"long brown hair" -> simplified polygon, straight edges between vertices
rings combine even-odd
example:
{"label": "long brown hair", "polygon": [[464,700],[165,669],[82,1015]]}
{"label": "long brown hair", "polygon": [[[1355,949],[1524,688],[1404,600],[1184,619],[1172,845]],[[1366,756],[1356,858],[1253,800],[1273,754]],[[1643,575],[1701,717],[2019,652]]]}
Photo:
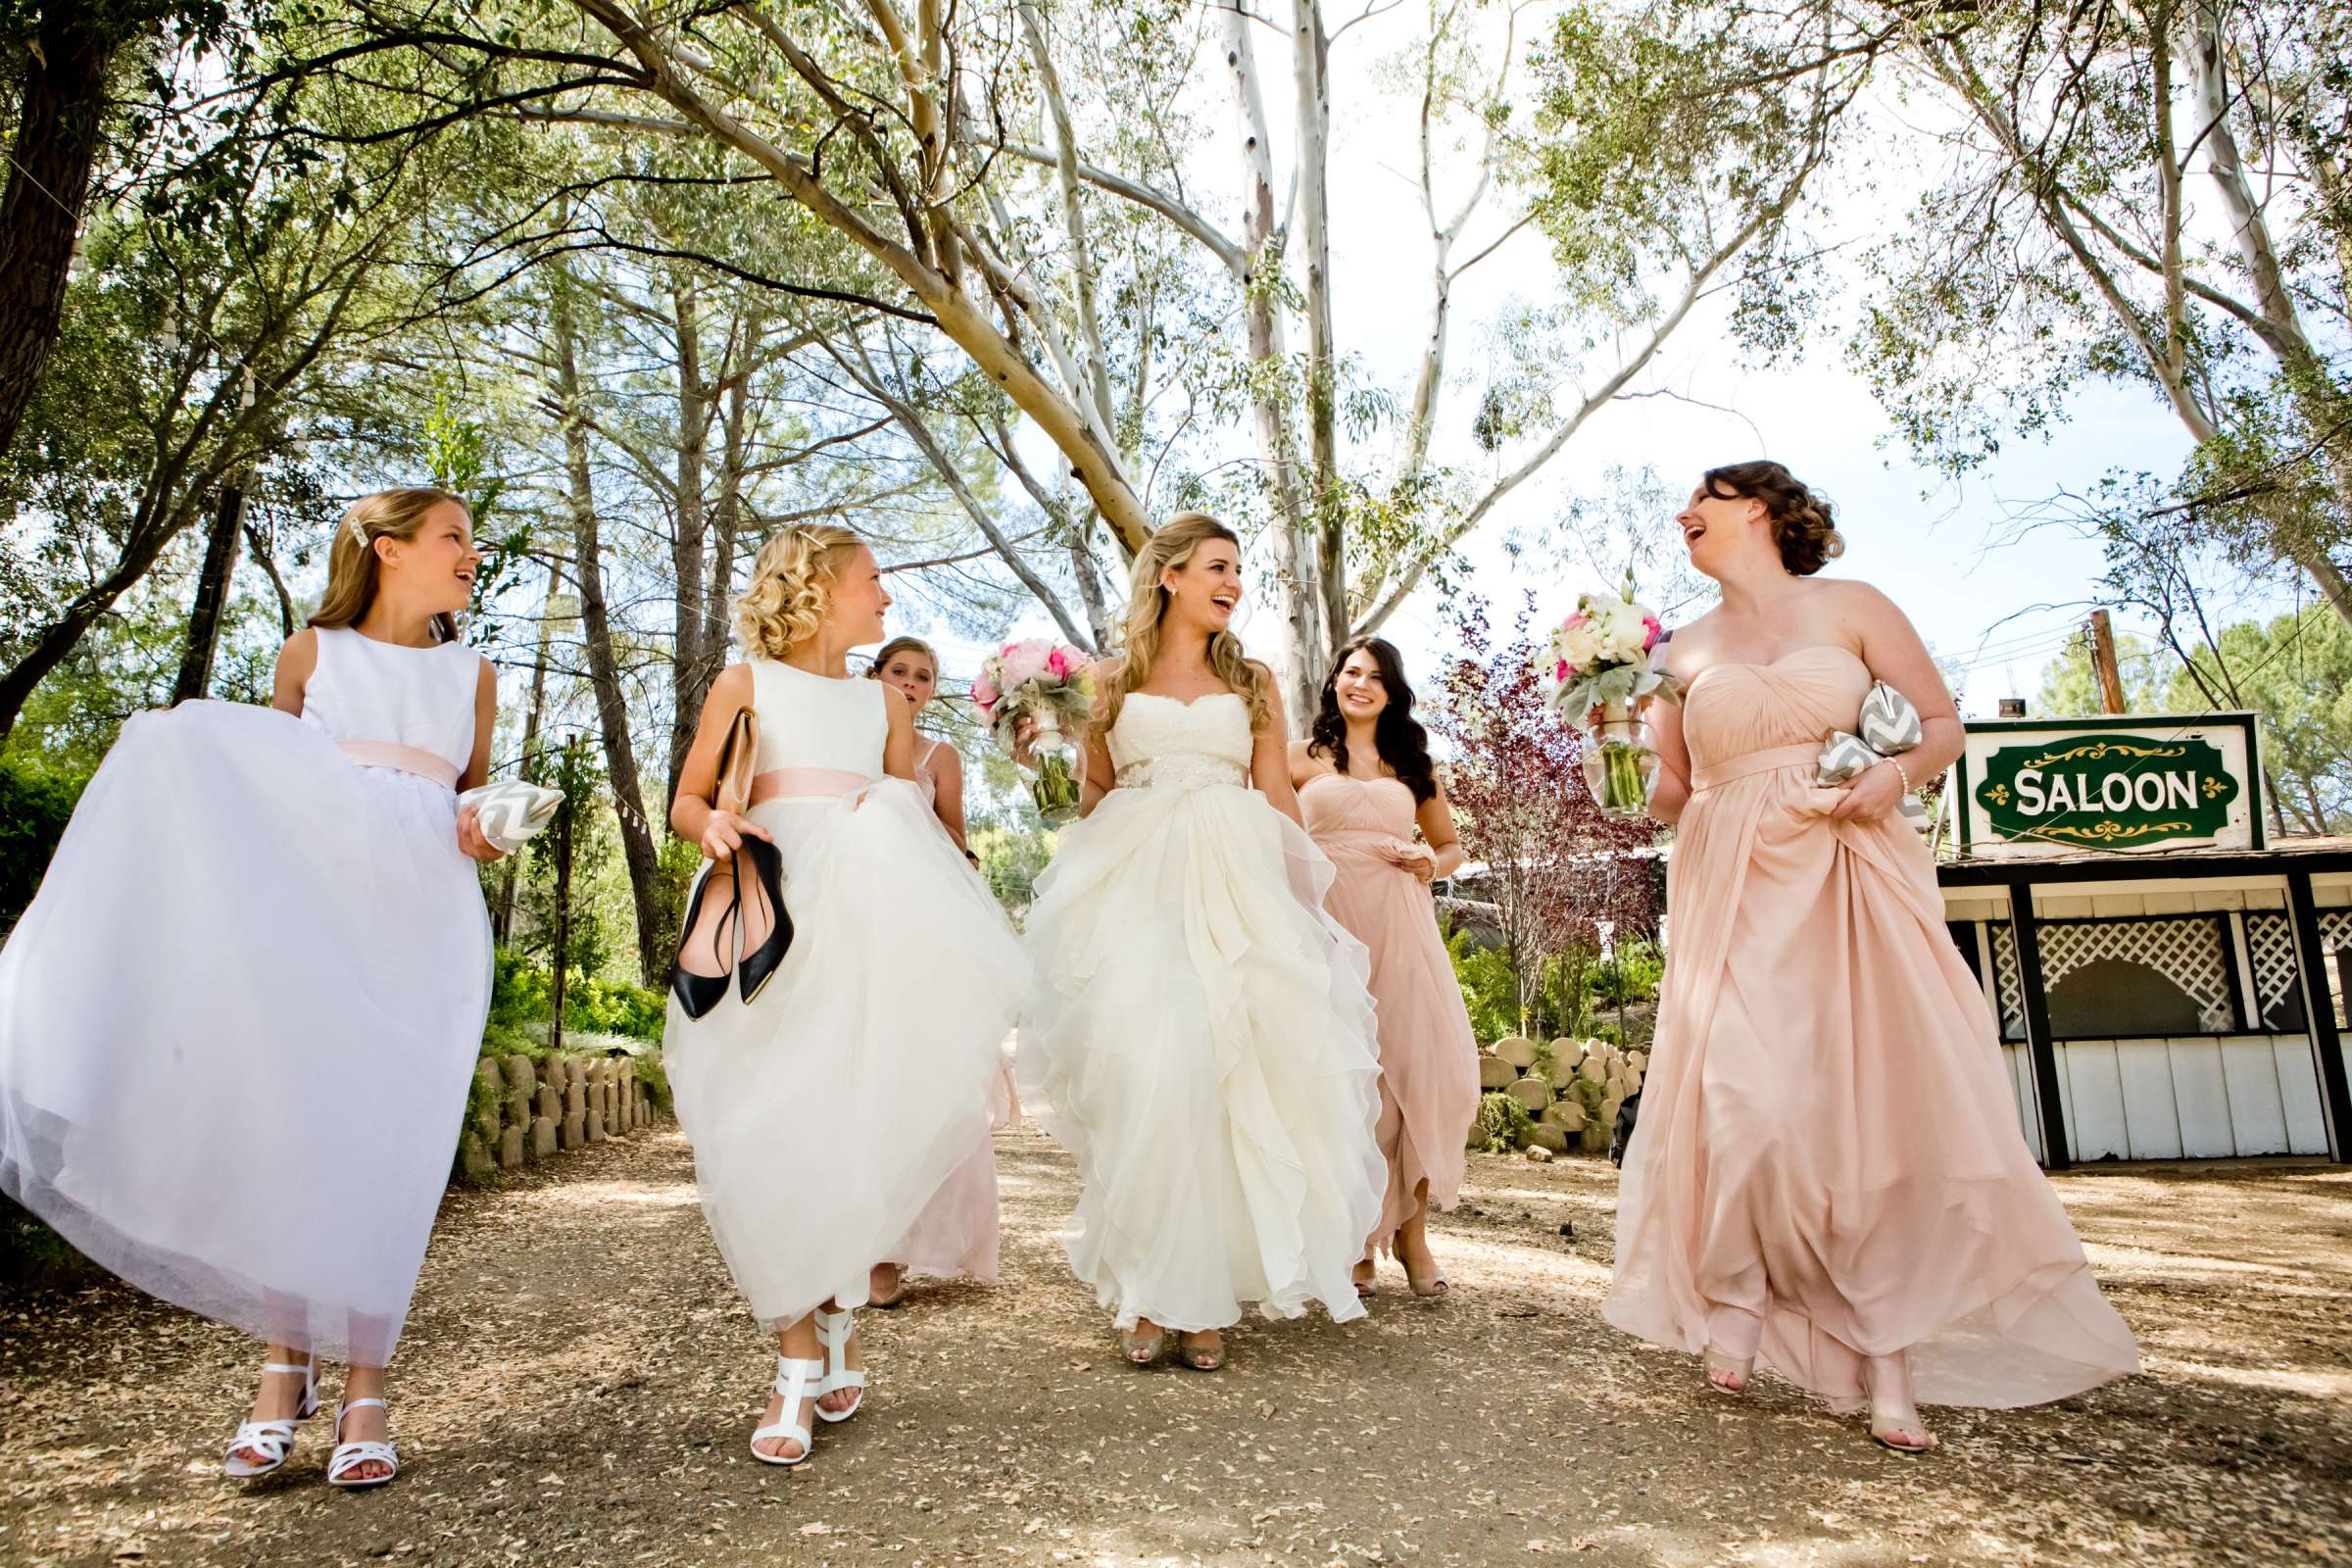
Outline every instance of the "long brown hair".
{"label": "long brown hair", "polygon": [[1353,638],[1341,648],[1323,684],[1319,710],[1310,729],[1309,753],[1329,757],[1341,773],[1348,772],[1348,727],[1338,702],[1337,679],[1354,653],[1364,652],[1375,662],[1388,701],[1375,722],[1373,738],[1378,757],[1412,793],[1417,807],[1435,797],[1437,785],[1424,726],[1413,715],[1415,694],[1406,679],[1398,652],[1388,640],[1373,635]]}
{"label": "long brown hair", "polygon": [[[415,486],[383,490],[360,498],[347,511],[336,528],[331,545],[327,583],[318,608],[306,622],[310,627],[354,627],[369,610],[378,589],[379,560],[373,546],[380,537],[405,542],[415,539],[429,513],[442,503],[456,503],[471,522],[470,511],[461,497],[434,487]],[[460,632],[456,614],[444,612],[433,615],[432,623],[442,642],[458,641]]]}
{"label": "long brown hair", "polygon": [[[1104,687],[1102,722],[1105,730],[1116,721],[1126,697],[1148,681],[1160,649],[1161,626],[1168,596],[1160,581],[1164,571],[1185,565],[1201,543],[1220,539],[1240,549],[1241,541],[1229,527],[1206,514],[1187,511],[1152,534],[1135,560],[1130,603],[1122,621],[1121,656]],[[1252,732],[1262,730],[1270,720],[1269,679],[1263,668],[1248,660],[1237,636],[1221,629],[1210,636],[1207,659],[1212,672],[1248,705]]]}
{"label": "long brown hair", "polygon": [[1785,466],[1768,459],[1712,467],[1701,476],[1705,494],[1718,499],[1756,499],[1764,505],[1786,571],[1797,575],[1811,575],[1843,553],[1844,540],[1836,527],[1831,500],[1798,480]]}

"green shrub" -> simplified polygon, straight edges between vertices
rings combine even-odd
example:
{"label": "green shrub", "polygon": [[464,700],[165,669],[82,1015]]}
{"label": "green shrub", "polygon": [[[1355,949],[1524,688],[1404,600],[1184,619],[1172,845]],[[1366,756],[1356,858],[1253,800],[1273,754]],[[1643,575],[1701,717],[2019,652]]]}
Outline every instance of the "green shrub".
{"label": "green shrub", "polygon": [[1466,1147],[1473,1151],[1494,1153],[1506,1152],[1517,1146],[1521,1137],[1533,1131],[1535,1122],[1528,1110],[1516,1098],[1504,1092],[1495,1091],[1483,1094]]}
{"label": "green shrub", "polygon": [[1601,960],[1593,966],[1592,985],[1595,997],[1612,1007],[1647,1001],[1656,995],[1663,974],[1664,960],[1652,944],[1637,936],[1618,946],[1614,958]]}
{"label": "green shrub", "polygon": [[0,760],[0,932],[6,932],[29,904],[87,780],[81,776],[53,774],[22,760]]}
{"label": "green shrub", "polygon": [[[628,1036],[635,1040],[659,1042],[666,1016],[666,995],[651,988],[580,974],[576,969],[567,977],[564,1021],[567,1034],[573,1030]],[[518,953],[501,949],[496,956],[489,1024],[494,1027],[548,1021],[552,1012],[553,973]]]}

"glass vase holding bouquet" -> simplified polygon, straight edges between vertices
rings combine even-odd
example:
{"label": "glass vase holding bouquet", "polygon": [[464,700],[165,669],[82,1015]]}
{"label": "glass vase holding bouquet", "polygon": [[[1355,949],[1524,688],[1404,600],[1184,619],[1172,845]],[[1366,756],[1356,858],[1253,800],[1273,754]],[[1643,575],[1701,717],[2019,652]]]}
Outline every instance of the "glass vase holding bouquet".
{"label": "glass vase holding bouquet", "polygon": [[1655,612],[1634,599],[1635,581],[1629,571],[1622,594],[1587,594],[1552,633],[1537,657],[1537,672],[1547,707],[1579,728],[1585,739],[1583,768],[1593,799],[1605,815],[1633,819],[1647,816],[1659,761],[1647,727],[1638,716],[1638,704],[1652,695],[1676,696],[1675,678],[1651,665],[1651,654],[1664,632]]}
{"label": "glass vase holding bouquet", "polygon": [[970,692],[1001,747],[1018,756],[1017,731],[1023,719],[1037,727],[1027,757],[1036,770],[1031,796],[1041,818],[1050,828],[1064,825],[1078,816],[1084,778],[1084,761],[1076,737],[1093,709],[1096,687],[1087,655],[1042,638],[1009,643],[983,661]]}

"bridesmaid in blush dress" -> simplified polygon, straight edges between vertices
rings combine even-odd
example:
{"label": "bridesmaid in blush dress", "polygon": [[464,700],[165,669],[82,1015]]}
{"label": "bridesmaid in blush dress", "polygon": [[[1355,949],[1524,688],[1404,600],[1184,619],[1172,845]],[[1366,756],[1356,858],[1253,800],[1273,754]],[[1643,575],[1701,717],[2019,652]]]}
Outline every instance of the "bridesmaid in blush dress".
{"label": "bridesmaid in blush dress", "polygon": [[[1710,470],[1678,518],[1693,565],[1721,585],[1721,603],[1667,645],[1684,701],[1649,710],[1663,764],[1653,808],[1678,827],[1668,888],[1675,928],[1642,1114],[1624,1163],[1608,1321],[1656,1345],[1703,1353],[1708,1384],[1728,1396],[1743,1393],[1757,1357],[1841,1413],[1867,1407],[1872,1438],[1904,1454],[1935,1446],[1914,1401],[2005,1408],[2065,1398],[2139,1369],[2134,1339],[2098,1288],[2062,1206],[2026,1149],[1983,991],[1948,937],[1931,855],[1895,809],[1903,794],[1950,764],[1964,742],[1954,705],[1919,636],[1889,600],[1864,584],[1812,576],[1841,547],[1827,505],[1777,464],[1758,462]],[[1875,679],[1900,690],[1923,715],[1922,744],[1836,790],[1817,786],[1817,756],[1826,730],[1851,729]]]}
{"label": "bridesmaid in blush dress", "polygon": [[1448,1288],[1429,1249],[1425,1220],[1430,1206],[1454,1207],[1466,1166],[1465,1145],[1480,1096],[1475,1037],[1438,925],[1429,883],[1457,869],[1464,858],[1396,651],[1386,640],[1370,636],[1348,644],[1326,682],[1310,740],[1291,744],[1291,770],[1308,833],[1337,870],[1325,906],[1368,950],[1381,1061],[1378,1142],[1389,1171],[1381,1217],[1352,1275],[1359,1296],[1373,1295],[1377,1253],[1387,1250],[1403,1265],[1414,1296],[1436,1298]]}
{"label": "bridesmaid in blush dress", "polygon": [[[873,1266],[869,1283],[869,1303],[884,1309],[904,1300],[907,1277],[967,1278],[981,1284],[995,1284],[1000,1266],[1000,1202],[991,1132],[1010,1125],[1018,1116],[1008,1060],[989,1086],[990,1128],[979,1135],[969,1156],[951,1174],[888,1261]],[[915,739],[914,781],[944,831],[975,867],[966,840],[961,759],[953,744],[918,734]],[[902,692],[918,720],[937,693],[939,659],[923,640],[904,635],[892,638],[877,652],[867,676]]]}

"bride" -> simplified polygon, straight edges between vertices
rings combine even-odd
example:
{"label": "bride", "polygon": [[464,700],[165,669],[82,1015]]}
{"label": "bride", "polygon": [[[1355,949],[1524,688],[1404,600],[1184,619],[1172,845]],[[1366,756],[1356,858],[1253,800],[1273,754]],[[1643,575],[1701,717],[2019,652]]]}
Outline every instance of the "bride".
{"label": "bride", "polygon": [[1129,1360],[1151,1365],[1173,1330],[1184,1365],[1206,1371],[1224,1364],[1221,1334],[1251,1301],[1268,1317],[1297,1317],[1318,1301],[1335,1321],[1363,1315],[1349,1273],[1378,1219],[1387,1172],[1375,1139],[1378,1063],[1364,948],[1322,911],[1333,868],[1299,826],[1280,700],[1266,667],[1247,660],[1229,626],[1243,591],[1239,540],[1213,517],[1185,513],[1152,536],[1137,560],[1121,656],[1097,667],[1099,705],[1087,738],[1083,821],[1066,830],[1030,913],[1027,940],[1039,984],[1021,1034],[1017,1068],[1021,1098],[1078,1160],[1083,1193],[1063,1239],[1073,1269],[1112,1313]]}

